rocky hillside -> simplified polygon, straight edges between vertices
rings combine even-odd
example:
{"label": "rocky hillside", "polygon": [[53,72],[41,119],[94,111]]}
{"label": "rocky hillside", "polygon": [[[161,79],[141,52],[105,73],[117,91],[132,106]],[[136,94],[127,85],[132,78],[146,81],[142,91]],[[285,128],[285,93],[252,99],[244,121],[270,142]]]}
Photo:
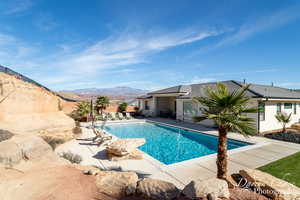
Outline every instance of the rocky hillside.
{"label": "rocky hillside", "polygon": [[54,132],[57,134],[62,133],[66,134],[72,131],[75,126],[75,122],[62,111],[64,100],[63,100],[47,89],[26,81],[19,76],[15,75],[10,75],[0,71],[0,126],[1,128],[12,132],[21,134],[45,132]]}

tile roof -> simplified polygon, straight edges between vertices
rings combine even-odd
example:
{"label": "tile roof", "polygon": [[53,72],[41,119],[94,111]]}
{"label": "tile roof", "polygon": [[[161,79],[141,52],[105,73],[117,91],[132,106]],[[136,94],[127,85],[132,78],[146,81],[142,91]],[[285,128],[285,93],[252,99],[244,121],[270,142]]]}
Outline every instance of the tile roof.
{"label": "tile roof", "polygon": [[152,92],[148,93],[149,95],[154,94],[161,94],[176,93],[185,93],[190,92],[191,87],[189,86],[191,85],[179,85],[177,86],[176,86],[160,90],[159,90]]}
{"label": "tile roof", "polygon": [[[297,92],[297,91],[284,88],[273,86],[254,84],[250,84],[250,88],[246,91],[246,95],[253,98],[274,98],[285,99],[283,98],[290,99],[300,99],[300,92]],[[190,98],[198,96],[204,96],[205,94],[205,90],[207,87],[211,87],[212,89],[216,88],[217,82],[209,82],[211,83],[206,83],[187,85],[181,85],[168,88],[148,93],[149,95],[153,94],[157,94],[180,93],[186,93],[186,95],[183,95],[178,98]],[[228,80],[230,81],[221,81],[221,83],[225,84],[229,90],[231,92],[237,89],[241,89],[245,84],[241,82],[232,80]]]}

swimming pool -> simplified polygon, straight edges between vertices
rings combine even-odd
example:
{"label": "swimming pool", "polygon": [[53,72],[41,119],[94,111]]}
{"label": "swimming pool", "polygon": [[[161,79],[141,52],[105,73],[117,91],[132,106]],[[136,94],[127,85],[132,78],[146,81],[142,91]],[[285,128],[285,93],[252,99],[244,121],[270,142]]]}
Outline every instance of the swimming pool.
{"label": "swimming pool", "polygon": [[[169,126],[153,123],[139,123],[117,124],[106,125],[104,128],[106,131],[120,138],[146,138],[146,143],[142,146],[138,148],[161,162],[167,165],[200,157],[216,153],[218,144],[218,138],[215,136],[204,134],[197,132],[182,129]],[[234,149],[245,146],[249,145],[249,144],[232,140],[228,140],[228,149]]]}

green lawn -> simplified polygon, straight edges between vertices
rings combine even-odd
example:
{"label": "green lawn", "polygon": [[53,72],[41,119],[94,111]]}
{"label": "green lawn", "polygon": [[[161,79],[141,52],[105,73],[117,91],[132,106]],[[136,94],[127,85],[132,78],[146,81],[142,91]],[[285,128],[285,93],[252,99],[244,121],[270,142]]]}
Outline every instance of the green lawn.
{"label": "green lawn", "polygon": [[278,178],[282,179],[299,187],[300,187],[300,152],[297,153],[282,159],[269,164],[263,167],[259,168],[260,171],[266,172]]}

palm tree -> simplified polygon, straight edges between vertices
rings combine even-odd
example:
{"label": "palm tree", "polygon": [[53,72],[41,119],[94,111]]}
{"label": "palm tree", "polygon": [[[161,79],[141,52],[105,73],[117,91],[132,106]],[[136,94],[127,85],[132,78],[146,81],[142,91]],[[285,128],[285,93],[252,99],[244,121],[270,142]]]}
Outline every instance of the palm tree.
{"label": "palm tree", "polygon": [[281,113],[277,113],[277,115],[275,116],[278,121],[278,122],[282,123],[283,128],[282,131],[284,134],[286,131],[286,124],[287,124],[291,121],[291,117],[292,113],[291,112],[288,116],[286,113],[279,112]]}
{"label": "palm tree", "polygon": [[250,108],[247,106],[250,100],[245,94],[250,85],[245,86],[240,90],[236,90],[230,93],[225,85],[221,83],[217,83],[216,91],[208,87],[205,91],[205,97],[195,97],[194,99],[200,103],[203,107],[200,109],[202,115],[194,117],[194,121],[200,121],[204,120],[209,119],[213,120],[218,127],[219,138],[218,143],[218,151],[216,165],[217,163],[217,178],[227,180],[227,133],[230,131],[234,131],[242,134],[246,136],[249,135],[253,135],[256,131],[253,123],[254,119],[247,116],[248,113],[257,113],[259,109],[255,108]]}
{"label": "palm tree", "polygon": [[76,113],[81,119],[84,118],[86,118],[86,121],[88,121],[88,115],[89,115],[91,111],[91,107],[89,102],[82,101],[84,102],[80,102],[77,104]]}
{"label": "palm tree", "polygon": [[109,107],[109,98],[105,96],[101,96],[97,98],[96,103],[97,108],[101,111],[101,113],[102,115],[104,108],[105,110],[108,105]]}

